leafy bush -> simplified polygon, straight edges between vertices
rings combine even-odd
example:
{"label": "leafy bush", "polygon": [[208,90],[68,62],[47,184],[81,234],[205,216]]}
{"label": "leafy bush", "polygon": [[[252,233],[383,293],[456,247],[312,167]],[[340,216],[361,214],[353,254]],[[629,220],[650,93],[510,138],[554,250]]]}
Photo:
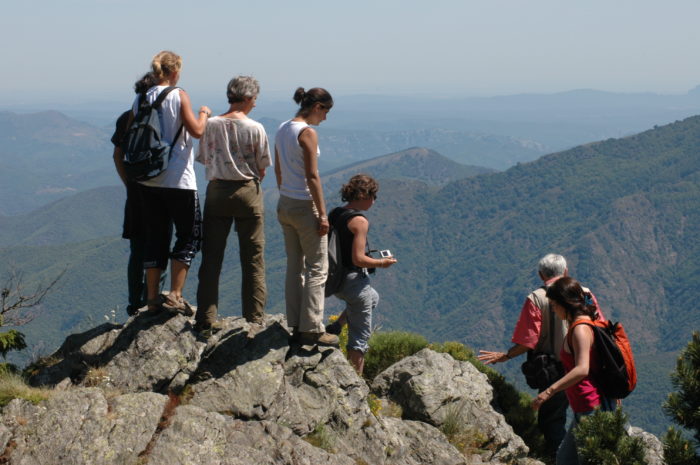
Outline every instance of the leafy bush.
{"label": "leafy bush", "polygon": [[591,415],[584,417],[575,430],[575,436],[580,460],[582,465],[648,465],[645,456],[645,449],[641,439],[628,436],[625,429],[627,418],[619,407],[615,412],[606,412],[598,410]]}
{"label": "leafy bush", "polygon": [[474,353],[472,349],[461,343],[452,341],[441,343],[436,343],[430,344],[430,348],[435,351],[441,353],[446,353],[452,356],[455,360],[462,361],[471,361],[475,360]]}
{"label": "leafy bush", "polygon": [[365,356],[365,360],[364,375],[367,379],[371,380],[382,371],[402,359],[414,354],[428,346],[428,342],[425,337],[414,333],[396,331],[392,332],[376,333],[371,336],[369,343],[370,348]]}

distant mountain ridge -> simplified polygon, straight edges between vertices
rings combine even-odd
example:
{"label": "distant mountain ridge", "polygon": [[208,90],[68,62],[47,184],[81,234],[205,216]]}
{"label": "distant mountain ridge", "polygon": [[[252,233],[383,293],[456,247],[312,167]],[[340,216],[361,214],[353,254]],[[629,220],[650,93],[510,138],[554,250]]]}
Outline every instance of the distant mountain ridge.
{"label": "distant mountain ridge", "polygon": [[20,114],[0,112],[0,215],[16,215],[78,191],[111,184],[117,182],[112,160],[112,147],[109,141],[111,134],[106,131],[72,119],[58,112],[48,111],[34,114]]}
{"label": "distant mountain ridge", "polygon": [[341,184],[355,174],[362,173],[371,173],[376,179],[411,180],[425,182],[431,185],[441,186],[453,181],[496,171],[492,169],[476,166],[463,165],[448,158],[435,151],[422,147],[413,147],[405,150],[358,162],[328,171],[323,173],[324,184]]}

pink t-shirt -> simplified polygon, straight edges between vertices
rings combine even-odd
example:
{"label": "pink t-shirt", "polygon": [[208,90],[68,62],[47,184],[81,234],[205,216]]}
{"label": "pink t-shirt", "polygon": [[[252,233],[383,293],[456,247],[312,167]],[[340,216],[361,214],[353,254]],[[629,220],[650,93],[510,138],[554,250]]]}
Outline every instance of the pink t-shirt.
{"label": "pink t-shirt", "polygon": [[[566,394],[572,409],[576,413],[582,413],[591,411],[596,407],[601,404],[601,395],[596,383],[591,379],[590,374],[596,371],[598,367],[597,354],[592,344],[590,351],[589,360],[589,375],[578,383],[566,389]],[[572,370],[575,365],[575,360],[574,355],[567,352],[563,347],[560,353],[560,358],[564,366],[566,374]]]}

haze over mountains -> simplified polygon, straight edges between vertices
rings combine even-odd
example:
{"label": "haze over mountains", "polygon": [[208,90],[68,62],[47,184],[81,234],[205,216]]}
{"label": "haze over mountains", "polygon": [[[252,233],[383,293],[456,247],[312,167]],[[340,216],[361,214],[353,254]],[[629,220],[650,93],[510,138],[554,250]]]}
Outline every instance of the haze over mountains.
{"label": "haze over mountains", "polygon": [[[623,136],[700,113],[700,90],[696,88],[683,95],[662,95],[650,93],[623,94],[590,90],[581,90],[551,94],[529,94],[482,98],[443,98],[427,96],[392,96],[373,95],[337,96],[335,107],[319,132],[322,155],[319,162],[323,171],[416,146],[429,148],[460,163],[502,170],[519,163],[534,160],[542,155],[592,141]],[[16,215],[85,189],[118,183],[111,162],[112,148],[108,141],[115,119],[130,103],[131,97],[127,94],[124,102],[92,102],[75,99],[73,103],[26,103],[0,104],[0,215]],[[252,117],[262,120],[272,138],[279,123],[294,114],[293,101],[266,100],[264,90]],[[218,93],[204,94],[191,93],[194,104],[207,103],[217,112],[225,110],[225,98]],[[47,112],[45,108],[53,108],[65,113]]]}
{"label": "haze over mountains", "polygon": [[[373,281],[382,296],[376,317],[384,329],[415,330],[434,340],[456,339],[477,349],[506,347],[524,295],[538,284],[534,267],[539,256],[554,250],[568,257],[572,274],[594,290],[608,316],[626,323],[642,368],[638,389],[626,404],[637,424],[658,433],[668,424],[659,407],[670,387],[667,376],[677,350],[689,340],[691,330],[699,327],[700,227],[700,163],[697,154],[700,144],[700,117],[694,117],[629,137],[588,144],[498,172],[460,165],[431,150],[415,148],[325,171],[324,180],[329,206],[338,205],[337,190],[340,181],[361,170],[379,177],[381,188],[376,206],[368,214],[372,224],[371,245],[395,251],[400,263],[389,270],[379,270]],[[42,339],[50,350],[70,332],[88,328],[119,304],[118,319],[124,319],[125,273],[128,243],[119,239],[123,193],[122,187],[106,187],[71,196],[25,215],[0,218],[0,272],[5,273],[13,264],[24,271],[30,286],[69,268],[60,286],[46,301],[46,312],[25,329],[31,344]],[[284,250],[274,210],[274,189],[268,189],[266,221],[269,312],[283,312]],[[235,238],[230,242],[222,279],[221,310],[224,315],[239,314],[239,278]],[[88,143],[83,153],[85,166],[98,158],[117,183],[111,164],[111,148],[88,159]],[[189,279],[186,295],[195,295],[197,262]],[[517,380],[519,363],[503,367]],[[8,180],[13,182],[32,172],[31,166]],[[340,310],[338,304],[329,298],[329,313]]]}

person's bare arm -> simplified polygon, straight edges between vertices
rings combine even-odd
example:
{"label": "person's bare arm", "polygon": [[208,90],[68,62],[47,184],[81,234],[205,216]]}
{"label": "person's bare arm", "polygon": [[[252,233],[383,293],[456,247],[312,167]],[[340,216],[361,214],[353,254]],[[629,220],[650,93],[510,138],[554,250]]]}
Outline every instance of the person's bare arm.
{"label": "person's bare arm", "polygon": [[124,185],[127,185],[127,180],[123,160],[123,150],[118,146],[114,146],[113,157],[116,170],[120,178]]}
{"label": "person's bare arm", "polygon": [[185,128],[193,137],[198,139],[203,135],[207,122],[208,118],[211,114],[211,110],[206,106],[201,106],[196,118],[192,111],[190,100],[188,95],[184,90],[180,89],[181,111],[181,117]]}
{"label": "person's bare arm", "polygon": [[505,362],[522,354],[530,350],[527,346],[516,344],[505,352],[490,351],[480,350],[477,359],[486,364],[492,364]]}
{"label": "person's bare arm", "polygon": [[275,146],[275,157],[274,168],[278,191],[280,188],[282,180],[282,176],[281,172],[279,154],[277,149]]}
{"label": "person's bare arm", "polygon": [[542,392],[533,400],[532,406],[536,411],[546,401],[556,393],[564,390],[574,385],[584,379],[589,374],[590,364],[590,351],[594,337],[592,328],[587,325],[581,324],[574,328],[572,340],[574,348],[575,360],[575,366],[560,379]]}
{"label": "person's bare arm", "polygon": [[317,165],[317,157],[318,141],[316,131],[309,127],[302,131],[298,138],[303,153],[306,182],[313,200],[319,218],[318,225],[318,234],[322,236],[328,233],[329,225],[327,217],[320,176]]}
{"label": "person's bare arm", "polygon": [[348,221],[347,225],[349,230],[353,233],[354,237],[352,248],[352,260],[354,265],[361,268],[385,268],[390,266],[398,261],[393,257],[377,259],[369,257],[365,254],[367,236],[369,225],[368,220],[362,216],[355,216]]}

